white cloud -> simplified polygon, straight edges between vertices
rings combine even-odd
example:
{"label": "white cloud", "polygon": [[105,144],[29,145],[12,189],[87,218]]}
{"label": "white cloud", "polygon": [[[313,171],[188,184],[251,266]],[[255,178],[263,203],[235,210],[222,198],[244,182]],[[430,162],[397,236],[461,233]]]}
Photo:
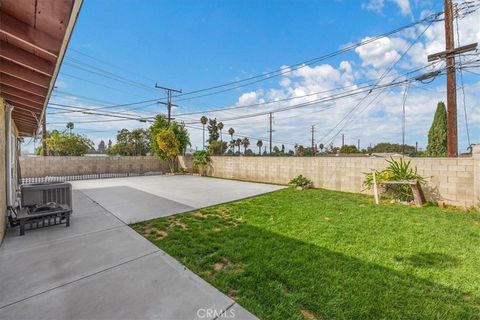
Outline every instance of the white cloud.
{"label": "white cloud", "polygon": [[[371,11],[378,13],[382,12],[385,5],[385,1],[383,0],[370,0],[369,2],[362,4],[362,8]],[[408,16],[412,15],[411,7],[410,4],[409,0],[387,0],[387,1],[395,3],[400,9],[402,15]]]}
{"label": "white cloud", "polygon": [[[362,66],[367,66],[371,65],[375,68],[383,68],[391,64],[398,59],[400,55],[398,51],[394,41],[389,37],[385,37],[356,48],[355,51],[360,57],[362,60]],[[371,39],[369,36],[361,40],[366,41]]]}

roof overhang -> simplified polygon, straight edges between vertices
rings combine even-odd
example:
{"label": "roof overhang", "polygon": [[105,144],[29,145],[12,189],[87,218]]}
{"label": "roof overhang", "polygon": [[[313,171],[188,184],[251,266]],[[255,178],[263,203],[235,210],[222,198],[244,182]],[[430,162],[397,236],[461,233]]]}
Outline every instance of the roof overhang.
{"label": "roof overhang", "polygon": [[9,104],[14,107],[13,118],[19,132],[22,136],[34,136],[43,117],[55,82],[83,0],[1,0],[0,11],[0,96]]}

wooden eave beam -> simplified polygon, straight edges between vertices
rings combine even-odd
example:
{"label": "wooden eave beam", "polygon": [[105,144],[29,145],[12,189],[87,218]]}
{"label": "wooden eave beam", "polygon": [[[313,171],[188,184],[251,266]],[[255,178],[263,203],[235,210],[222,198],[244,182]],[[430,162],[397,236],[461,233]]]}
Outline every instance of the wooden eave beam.
{"label": "wooden eave beam", "polygon": [[50,62],[35,55],[29,52],[19,48],[15,46],[4,41],[1,41],[0,44],[2,50],[0,50],[0,57],[40,73],[51,77],[53,75],[55,66]]}
{"label": "wooden eave beam", "polygon": [[33,112],[37,113],[40,112],[40,114],[43,110],[43,108],[34,107],[30,105],[26,105],[20,102],[10,100],[9,103],[15,107],[19,108],[17,109],[22,109],[27,111],[30,112],[30,111]]}
{"label": "wooden eave beam", "polygon": [[7,60],[1,58],[0,63],[0,72],[20,79],[42,87],[48,89],[50,83],[51,77],[34,71],[30,69]]}
{"label": "wooden eave beam", "polygon": [[0,84],[3,84],[8,86],[13,87],[19,90],[25,91],[36,95],[41,97],[45,99],[48,92],[48,89],[35,85],[31,83],[9,75],[5,74],[0,74]]}
{"label": "wooden eave beam", "polygon": [[50,56],[55,59],[58,57],[58,53],[61,47],[62,43],[49,35],[13,17],[2,11],[0,11],[0,33],[5,35],[9,38],[13,38],[25,44]]}
{"label": "wooden eave beam", "polygon": [[13,96],[20,98],[39,104],[43,106],[45,99],[41,97],[22,90],[12,87],[5,85],[0,84],[0,94],[4,93]]}
{"label": "wooden eave beam", "polygon": [[24,99],[24,98],[9,94],[4,92],[0,92],[0,95],[6,100],[12,102],[20,103],[20,104],[31,107],[33,109],[43,110],[43,104],[30,101],[31,100]]}

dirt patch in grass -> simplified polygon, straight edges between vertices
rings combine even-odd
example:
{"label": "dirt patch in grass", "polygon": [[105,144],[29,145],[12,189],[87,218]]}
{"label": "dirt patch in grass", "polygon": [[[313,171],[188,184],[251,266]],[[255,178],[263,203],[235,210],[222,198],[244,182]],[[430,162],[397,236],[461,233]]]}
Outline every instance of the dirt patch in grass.
{"label": "dirt patch in grass", "polygon": [[224,258],[223,259],[223,260],[219,262],[215,262],[213,266],[214,270],[217,271],[224,269],[228,266],[230,265],[230,261],[228,259]]}
{"label": "dirt patch in grass", "polygon": [[150,222],[142,228],[141,232],[144,237],[148,237],[155,229],[152,222]]}
{"label": "dirt patch in grass", "polygon": [[228,291],[227,295],[233,300],[237,300],[238,298],[238,291],[234,289],[231,289],[231,287]]}
{"label": "dirt patch in grass", "polygon": [[155,238],[158,240],[161,240],[168,236],[168,232],[164,230],[156,230],[155,234]]}
{"label": "dirt patch in grass", "polygon": [[174,219],[170,225],[170,228],[177,226],[184,230],[188,229],[187,225],[180,220],[179,219],[175,219],[175,221]]}
{"label": "dirt patch in grass", "polygon": [[300,312],[304,318],[311,320],[321,320],[321,318],[317,317],[314,313],[308,310],[302,309],[301,308]]}
{"label": "dirt patch in grass", "polygon": [[211,216],[210,214],[200,211],[198,211],[193,213],[192,212],[192,216],[194,216],[200,218],[207,218]]}

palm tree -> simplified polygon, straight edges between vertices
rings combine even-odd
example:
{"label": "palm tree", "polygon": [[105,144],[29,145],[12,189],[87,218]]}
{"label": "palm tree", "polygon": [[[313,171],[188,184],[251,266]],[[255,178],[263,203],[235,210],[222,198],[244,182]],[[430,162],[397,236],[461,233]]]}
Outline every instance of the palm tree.
{"label": "palm tree", "polygon": [[244,148],[244,154],[246,154],[246,151],[248,147],[250,144],[250,142],[248,138],[246,137],[244,137],[241,143],[242,143],[242,144]]}
{"label": "palm tree", "polygon": [[232,144],[234,145],[235,143],[233,137],[233,136],[235,132],[236,131],[232,128],[229,128],[228,132],[231,137]]}
{"label": "palm tree", "polygon": [[68,128],[70,132],[71,135],[72,133],[73,128],[74,130],[74,123],[72,122],[68,122],[66,126],[67,130]]}
{"label": "palm tree", "polygon": [[258,140],[256,144],[259,149],[259,155],[261,155],[261,149],[263,145],[263,141],[262,140]]}
{"label": "palm tree", "polygon": [[220,132],[221,146],[220,151],[222,155],[224,152],[223,144],[223,140],[222,129],[224,128],[224,124],[221,122],[220,121],[217,125],[217,127]]}
{"label": "palm tree", "polygon": [[240,154],[240,147],[242,144],[242,140],[239,138],[238,137],[235,141],[235,145],[238,147],[238,151]]}
{"label": "palm tree", "polygon": [[203,138],[202,142],[203,150],[205,149],[205,125],[207,124],[208,120],[208,118],[204,116],[203,115],[200,119],[200,121],[203,127]]}

